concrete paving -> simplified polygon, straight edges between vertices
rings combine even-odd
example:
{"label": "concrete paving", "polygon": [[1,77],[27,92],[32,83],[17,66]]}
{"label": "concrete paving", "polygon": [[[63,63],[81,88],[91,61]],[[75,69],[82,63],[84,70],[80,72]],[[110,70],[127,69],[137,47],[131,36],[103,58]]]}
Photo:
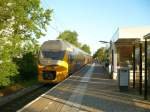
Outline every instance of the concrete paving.
{"label": "concrete paving", "polygon": [[89,64],[82,69],[78,72],[74,74],[64,81],[60,83],[56,86],[26,106],[20,110],[18,111],[21,112],[150,112],[150,102],[146,101],[143,100],[143,97],[136,95],[132,94],[128,94],[128,92],[119,92],[118,87],[118,83],[110,78],[110,77],[106,71],[101,65],[97,64],[93,63],[95,64]]}

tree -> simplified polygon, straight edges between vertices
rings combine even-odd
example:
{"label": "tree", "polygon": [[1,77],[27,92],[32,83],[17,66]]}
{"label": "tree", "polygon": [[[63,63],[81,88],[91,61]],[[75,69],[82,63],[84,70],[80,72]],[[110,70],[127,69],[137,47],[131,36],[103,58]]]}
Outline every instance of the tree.
{"label": "tree", "polygon": [[102,47],[98,49],[93,56],[93,58],[98,58],[100,62],[101,60],[101,62],[104,61],[108,61],[108,49],[107,49],[103,47]]}
{"label": "tree", "polygon": [[81,48],[82,50],[90,54],[91,54],[90,48],[87,44],[83,44]]}
{"label": "tree", "polygon": [[87,44],[83,44],[83,45],[79,42],[78,41],[77,35],[78,36],[77,32],[73,31],[74,32],[67,30],[63,32],[56,38],[59,39],[65,40],[79,48],[86,52],[90,54],[91,52],[90,53],[90,48]]}
{"label": "tree", "polygon": [[0,76],[1,74],[0,82],[0,86],[5,86],[11,83],[11,77],[13,77],[18,74],[17,69],[18,68],[16,65],[13,61],[13,58],[20,57],[29,52],[36,52],[37,48],[37,39],[44,35],[44,31],[46,31],[46,28],[50,20],[51,16],[52,10],[49,9],[45,10],[40,6],[40,0],[0,0]]}
{"label": "tree", "polygon": [[77,47],[80,47],[80,43],[78,41],[77,35],[78,36],[77,32],[73,31],[74,32],[67,30],[63,32],[56,38],[59,39],[65,40],[74,45]]}

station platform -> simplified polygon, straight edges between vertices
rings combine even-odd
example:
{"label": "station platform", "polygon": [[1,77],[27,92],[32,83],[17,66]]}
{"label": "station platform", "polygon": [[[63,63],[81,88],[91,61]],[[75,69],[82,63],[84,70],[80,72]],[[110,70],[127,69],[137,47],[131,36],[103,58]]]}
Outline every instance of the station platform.
{"label": "station platform", "polygon": [[53,88],[30,103],[18,111],[19,112],[150,112],[150,102],[148,101],[144,101],[142,97],[132,94],[125,93],[123,92],[119,92],[118,87],[118,83],[114,80],[110,79],[110,77],[106,71],[101,65],[97,64],[93,63],[95,64],[89,64],[87,65],[78,72],[72,75],[62,82],[57,85]]}

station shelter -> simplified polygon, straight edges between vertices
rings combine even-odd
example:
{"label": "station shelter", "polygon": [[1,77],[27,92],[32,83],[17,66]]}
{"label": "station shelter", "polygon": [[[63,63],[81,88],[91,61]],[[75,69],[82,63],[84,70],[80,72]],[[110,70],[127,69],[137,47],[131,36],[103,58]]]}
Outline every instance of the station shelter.
{"label": "station shelter", "polygon": [[[150,33],[150,27],[124,27],[122,28],[118,28],[114,35],[113,36],[111,40],[111,44],[110,47],[111,47],[110,54],[110,62],[112,70],[113,76],[112,74],[113,79],[117,79],[117,71],[119,67],[124,67],[128,66],[130,69],[131,75],[132,76],[133,67],[134,60],[133,59],[133,55],[135,55],[135,57],[136,69],[140,68],[139,67],[140,58],[139,60],[140,50],[140,44],[142,44],[142,51],[143,51],[143,43],[144,36]],[[144,52],[143,52],[142,53],[142,59],[144,60],[143,58]],[[142,64],[143,66],[144,62],[143,60]],[[135,51],[135,53],[132,52]],[[131,79],[133,78],[131,76]]]}
{"label": "station shelter", "polygon": [[[130,78],[129,77],[131,86],[136,87],[136,86],[140,87],[140,92],[142,95],[142,86],[144,85],[145,75],[145,60],[147,64],[147,68],[148,74],[147,72],[148,82],[149,87],[150,85],[150,42],[147,40],[150,40],[150,35],[146,36],[146,35],[150,33],[150,26],[145,26],[147,27],[126,27],[118,28],[117,30],[112,37],[110,43],[110,59],[111,71],[111,75],[114,80],[117,80],[118,78],[118,69],[122,67],[127,67],[129,68]],[[145,37],[147,41],[147,59],[146,61],[145,59]]]}

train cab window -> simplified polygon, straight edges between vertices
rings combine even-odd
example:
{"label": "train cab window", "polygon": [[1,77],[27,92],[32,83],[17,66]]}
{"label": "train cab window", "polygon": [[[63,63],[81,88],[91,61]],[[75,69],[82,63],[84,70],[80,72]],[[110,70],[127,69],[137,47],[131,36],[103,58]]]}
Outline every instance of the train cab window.
{"label": "train cab window", "polygon": [[45,58],[51,59],[54,60],[58,60],[63,59],[64,55],[64,51],[42,51],[42,57]]}

